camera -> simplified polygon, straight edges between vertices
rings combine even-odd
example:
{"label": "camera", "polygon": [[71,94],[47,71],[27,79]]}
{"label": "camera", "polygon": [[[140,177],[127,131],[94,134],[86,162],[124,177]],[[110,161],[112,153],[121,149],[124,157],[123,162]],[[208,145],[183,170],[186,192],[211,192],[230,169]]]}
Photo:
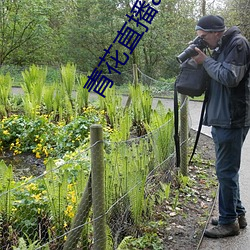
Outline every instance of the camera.
{"label": "camera", "polygon": [[189,58],[199,54],[195,51],[195,47],[200,48],[198,49],[202,50],[206,48],[207,48],[207,44],[201,37],[197,36],[183,52],[177,56],[177,59],[179,63],[182,63]]}

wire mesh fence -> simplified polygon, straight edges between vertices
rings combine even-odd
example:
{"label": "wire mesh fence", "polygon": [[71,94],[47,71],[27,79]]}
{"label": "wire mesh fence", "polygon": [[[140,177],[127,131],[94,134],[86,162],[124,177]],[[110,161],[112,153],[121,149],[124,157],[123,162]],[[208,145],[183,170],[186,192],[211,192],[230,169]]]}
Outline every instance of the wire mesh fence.
{"label": "wire mesh fence", "polygon": [[[11,249],[15,246],[20,245],[22,241],[34,246],[34,249],[92,249],[94,242],[93,224],[98,222],[105,214],[106,218],[106,228],[108,249],[116,249],[125,237],[131,235],[136,235],[137,227],[141,221],[151,217],[154,212],[153,205],[161,182],[170,181],[174,163],[173,140],[165,140],[164,134],[170,129],[167,123],[157,130],[143,137],[115,143],[105,142],[105,213],[98,218],[93,219],[93,212],[91,205],[94,198],[98,204],[101,200],[98,193],[95,198],[91,196],[93,187],[90,183],[90,171],[89,160],[85,161],[90,154],[89,149],[81,153],[82,160],[75,162],[55,162],[51,160],[47,162],[44,174],[31,178],[24,178],[21,182],[19,187],[11,189],[14,178],[10,168],[1,163],[2,180],[1,188],[5,190],[0,196],[1,212],[1,249]],[[103,241],[102,235],[97,235],[97,241]],[[65,245],[69,236],[72,237],[69,244]],[[102,159],[97,156],[97,161]],[[100,182],[94,185],[101,185]]]}
{"label": "wire mesh fence", "polygon": [[[104,147],[93,155],[92,149],[96,146],[95,142],[88,148],[80,148],[75,151],[73,158],[69,155],[60,160],[48,159],[42,167],[43,173],[37,176],[21,177],[17,179],[11,166],[1,160],[0,167],[0,245],[1,249],[99,249],[117,249],[129,237],[136,237],[139,233],[138,228],[142,221],[149,220],[154,214],[154,207],[156,200],[160,199],[162,195],[161,183],[170,183],[175,169],[175,159],[173,135],[173,115],[170,111],[165,117],[166,122],[159,126],[155,125],[146,129],[150,132],[142,136],[122,141],[116,141],[105,138],[97,139],[97,144]],[[99,165],[103,159],[104,180],[93,181],[93,174],[99,174],[103,170],[98,169],[93,172],[93,166]],[[104,212],[100,211],[95,215],[95,209],[103,206],[103,195],[104,193]],[[186,106],[184,102],[180,109]]]}

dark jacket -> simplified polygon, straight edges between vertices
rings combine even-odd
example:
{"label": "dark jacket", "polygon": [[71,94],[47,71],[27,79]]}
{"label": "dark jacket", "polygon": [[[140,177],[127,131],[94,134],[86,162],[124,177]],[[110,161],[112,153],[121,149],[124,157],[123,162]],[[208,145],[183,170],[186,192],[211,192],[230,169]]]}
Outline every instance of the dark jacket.
{"label": "dark jacket", "polygon": [[225,128],[238,128],[248,126],[250,126],[250,77],[249,73],[250,57],[250,46],[247,40],[240,34],[240,30],[236,27],[233,27],[225,32],[218,50],[214,50],[212,57],[207,57],[203,64],[211,79],[209,87],[207,107],[204,119],[204,125],[213,126],[217,126]]}

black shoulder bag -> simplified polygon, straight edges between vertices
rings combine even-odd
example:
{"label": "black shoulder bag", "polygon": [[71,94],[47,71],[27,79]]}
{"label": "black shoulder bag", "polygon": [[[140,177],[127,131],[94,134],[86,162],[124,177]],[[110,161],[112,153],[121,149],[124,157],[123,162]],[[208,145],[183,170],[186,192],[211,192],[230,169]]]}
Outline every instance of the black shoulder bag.
{"label": "black shoulder bag", "polygon": [[177,92],[183,94],[183,95],[187,95],[191,97],[197,96],[201,96],[205,91],[207,87],[207,80],[208,76],[203,66],[204,65],[199,65],[191,58],[182,63],[180,67],[180,72],[176,80],[175,84]]}

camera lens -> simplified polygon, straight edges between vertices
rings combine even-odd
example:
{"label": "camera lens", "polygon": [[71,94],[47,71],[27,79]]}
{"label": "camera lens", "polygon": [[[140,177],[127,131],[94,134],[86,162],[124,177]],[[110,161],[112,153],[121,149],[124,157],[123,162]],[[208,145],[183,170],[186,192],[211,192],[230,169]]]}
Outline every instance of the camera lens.
{"label": "camera lens", "polygon": [[189,58],[194,56],[198,54],[195,50],[194,48],[197,46],[195,44],[191,44],[189,47],[184,50],[181,54],[177,56],[177,60],[179,63],[183,63],[185,61]]}

